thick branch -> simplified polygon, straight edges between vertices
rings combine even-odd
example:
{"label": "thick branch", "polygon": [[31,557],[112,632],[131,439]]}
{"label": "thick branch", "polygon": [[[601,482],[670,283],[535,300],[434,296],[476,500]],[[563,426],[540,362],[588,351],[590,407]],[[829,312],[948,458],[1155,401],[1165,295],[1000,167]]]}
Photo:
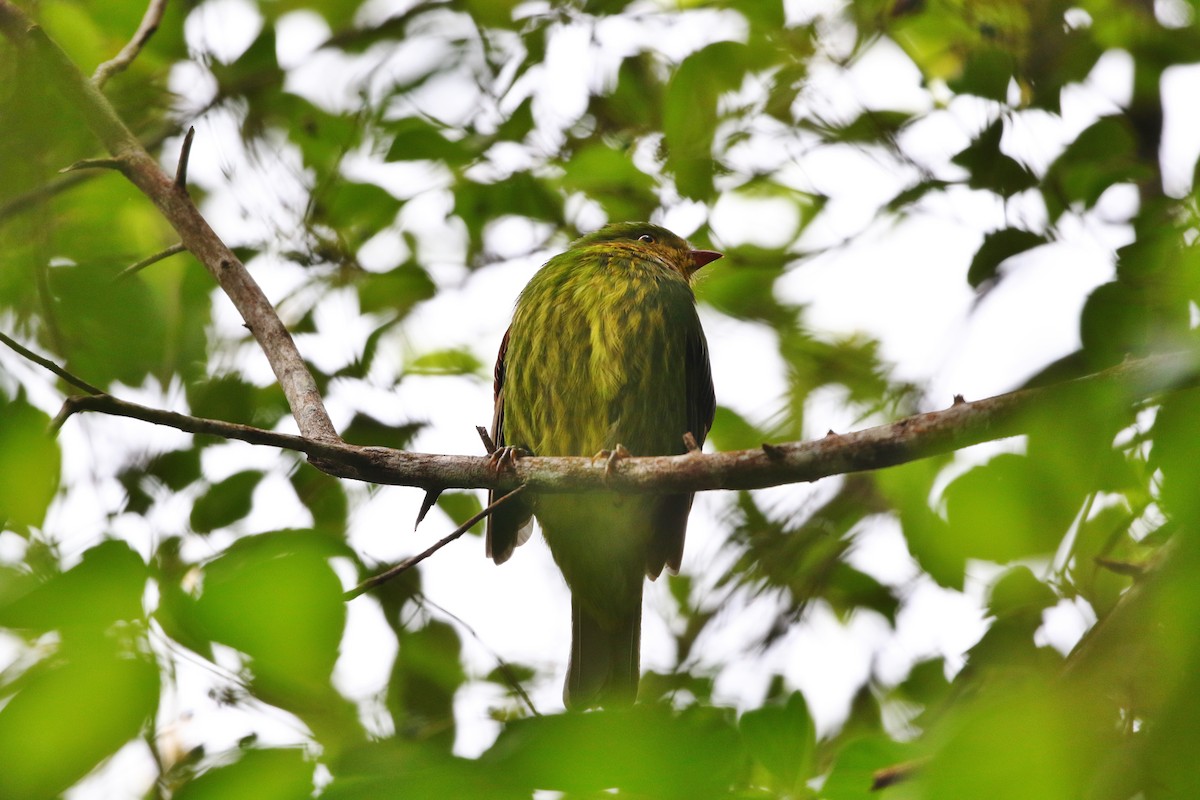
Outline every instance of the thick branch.
{"label": "thick branch", "polygon": [[894,423],[810,441],[773,445],[735,452],[621,459],[609,475],[606,460],[576,457],[524,457],[500,471],[487,456],[435,455],[322,441],[146,408],[105,395],[71,398],[71,410],[88,410],[135,418],[180,429],[303,452],[322,470],[334,476],[377,483],[435,488],[486,488],[509,490],[524,483],[531,491],[558,492],[603,489],[632,493],[762,488],[897,465],[1028,432],[1034,425],[1032,413],[1043,406],[1097,390],[1113,391],[1128,405],[1165,391],[1195,384],[1198,378],[1194,355],[1187,353],[1156,356],[1129,362],[1079,380],[1005,394],[973,402],[958,402],[946,409],[905,418]]}
{"label": "thick branch", "polygon": [[23,53],[36,58],[45,70],[49,88],[63,95],[72,106],[77,108],[129,180],[151,200],[177,232],[183,245],[211,272],[235,306],[263,350],[279,382],[302,434],[313,439],[336,441],[338,437],[324,407],[316,385],[292,339],[262,291],[232,251],[215,234],[183,188],[177,186],[173,176],[168,176],[121,120],[99,88],[89,80],[23,11],[7,0],[0,0],[0,32],[23,48]]}

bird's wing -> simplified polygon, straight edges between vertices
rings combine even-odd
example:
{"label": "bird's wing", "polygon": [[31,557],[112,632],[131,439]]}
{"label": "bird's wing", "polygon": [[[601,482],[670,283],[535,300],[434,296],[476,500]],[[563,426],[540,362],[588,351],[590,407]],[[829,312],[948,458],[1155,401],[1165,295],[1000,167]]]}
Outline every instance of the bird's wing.
{"label": "bird's wing", "polygon": [[[532,530],[532,509],[523,497],[517,497],[497,509],[486,519],[486,554],[497,564],[501,564],[511,556],[514,549],[528,539]],[[505,358],[511,332],[511,327],[505,334],[500,345],[494,370],[494,410],[490,437],[497,448],[506,446],[503,423],[504,417],[504,392]],[[496,500],[495,490],[490,490],[488,494],[489,505]]]}
{"label": "bird's wing", "polygon": [[697,319],[695,327],[689,333],[686,346],[685,384],[686,382],[688,427],[699,445],[703,444],[710,429],[715,415],[716,402],[706,339]]}
{"label": "bird's wing", "polygon": [[[697,317],[688,330],[685,353],[685,382],[688,431],[692,433],[698,444],[703,444],[715,416],[715,395],[706,340]],[[653,537],[647,557],[646,572],[649,577],[656,578],[665,566],[674,573],[681,567],[688,518],[693,500],[693,494],[663,495],[656,506]]]}

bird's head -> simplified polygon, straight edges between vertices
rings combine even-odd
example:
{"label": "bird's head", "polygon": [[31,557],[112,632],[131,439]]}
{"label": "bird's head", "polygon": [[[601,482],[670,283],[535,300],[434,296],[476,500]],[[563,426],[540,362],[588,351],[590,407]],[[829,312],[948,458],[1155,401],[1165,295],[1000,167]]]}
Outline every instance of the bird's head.
{"label": "bird's head", "polygon": [[665,228],[645,222],[625,222],[610,224],[577,240],[573,246],[614,245],[655,257],[668,264],[690,280],[693,274],[703,266],[723,256],[717,251],[694,249],[683,239]]}

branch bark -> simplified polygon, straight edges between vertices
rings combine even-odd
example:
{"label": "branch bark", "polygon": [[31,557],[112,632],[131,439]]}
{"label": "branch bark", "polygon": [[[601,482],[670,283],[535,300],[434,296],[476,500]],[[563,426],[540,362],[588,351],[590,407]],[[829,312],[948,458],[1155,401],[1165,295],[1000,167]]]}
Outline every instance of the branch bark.
{"label": "branch bark", "polygon": [[1051,403],[1065,403],[1105,390],[1126,407],[1164,392],[1196,385],[1200,380],[1196,355],[1183,352],[1136,359],[1082,379],[1004,394],[972,402],[956,402],[947,409],[912,416],[892,423],[843,434],[830,434],[818,440],[777,444],[739,451],[620,459],[609,473],[606,460],[581,457],[524,457],[501,469],[487,456],[435,455],[313,439],[148,408],[103,394],[69,398],[69,413],[86,410],[129,417],[182,430],[302,452],[321,470],[336,477],[393,485],[416,486],[428,490],[486,488],[509,490],[523,484],[531,491],[562,492],[604,489],[628,493],[697,491],[719,489],[757,489],[888,467],[958,450],[971,445],[1028,433],[1039,422],[1034,413]]}

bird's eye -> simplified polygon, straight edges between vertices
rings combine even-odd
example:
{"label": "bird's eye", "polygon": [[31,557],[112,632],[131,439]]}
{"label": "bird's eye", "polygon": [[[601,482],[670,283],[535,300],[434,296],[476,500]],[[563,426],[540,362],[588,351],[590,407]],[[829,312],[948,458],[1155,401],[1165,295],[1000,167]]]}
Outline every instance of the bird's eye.
{"label": "bird's eye", "polygon": [[643,234],[638,237],[638,241],[652,244],[655,242],[655,238],[649,234]]}

